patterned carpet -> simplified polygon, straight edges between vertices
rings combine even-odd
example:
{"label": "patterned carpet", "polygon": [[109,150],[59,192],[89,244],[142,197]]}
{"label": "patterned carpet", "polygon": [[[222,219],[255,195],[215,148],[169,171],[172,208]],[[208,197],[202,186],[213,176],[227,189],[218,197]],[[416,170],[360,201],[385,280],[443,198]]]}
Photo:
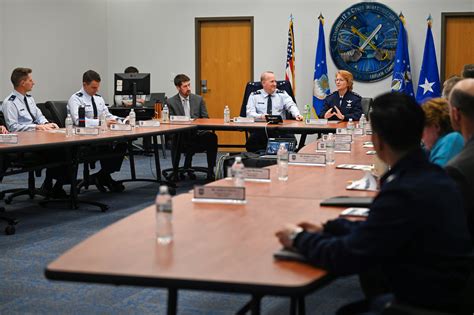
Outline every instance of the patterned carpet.
{"label": "patterned carpet", "polygon": [[[6,205],[8,215],[14,216],[20,220],[16,234],[8,237],[3,234],[5,223],[0,222],[0,314],[166,314],[167,290],[125,286],[97,285],[51,281],[47,280],[43,274],[46,265],[68,249],[103,228],[153,203],[158,188],[156,184],[144,182],[126,183],[126,190],[122,193],[99,193],[93,186],[80,197],[104,202],[111,207],[105,214],[92,206],[82,206],[77,210],[70,210],[64,205],[57,204],[47,208],[43,208],[37,205],[36,200],[31,201],[25,197],[16,198],[11,205]],[[248,301],[249,296],[240,294],[226,294],[185,290],[179,291],[178,314],[233,314]],[[308,314],[333,314],[342,305],[362,297],[356,276],[340,279],[307,297],[306,304]],[[262,301],[262,314],[287,314],[289,310],[289,299],[274,297],[265,297]],[[137,177],[152,177],[154,171],[152,167],[153,161],[151,157],[137,156]],[[4,178],[0,189],[23,187],[26,183],[26,174]],[[186,192],[197,182],[202,182],[201,178],[194,182],[179,183],[178,193]],[[121,173],[113,175],[117,179],[129,177],[128,162],[124,162]],[[199,153],[194,159],[195,165],[205,165],[205,155]],[[162,168],[170,167],[169,153],[167,159],[161,159]],[[41,185],[42,179],[38,178],[37,186]]]}

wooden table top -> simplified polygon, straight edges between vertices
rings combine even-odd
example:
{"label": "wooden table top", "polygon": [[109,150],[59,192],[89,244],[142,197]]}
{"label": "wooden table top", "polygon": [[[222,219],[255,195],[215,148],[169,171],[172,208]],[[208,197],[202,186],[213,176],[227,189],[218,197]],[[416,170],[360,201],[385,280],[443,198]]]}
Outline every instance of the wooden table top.
{"label": "wooden table top", "polygon": [[98,135],[74,135],[67,138],[63,129],[55,130],[51,132],[47,131],[40,131],[20,132],[16,133],[18,136],[18,144],[0,144],[0,151],[4,152],[22,150],[35,150],[48,148],[56,146],[67,146],[79,144],[109,141],[142,137],[147,135],[166,134],[195,129],[195,126],[188,125],[184,126],[163,124],[158,127],[137,127],[130,131],[107,131]]}
{"label": "wooden table top", "polygon": [[174,241],[169,245],[156,244],[155,233],[155,207],[151,206],[124,219],[108,227],[74,247],[49,265],[46,270],[46,276],[52,279],[165,287],[274,294],[278,295],[294,294],[313,290],[327,278],[326,272],[308,265],[294,262],[274,260],[272,254],[280,248],[274,233],[286,223],[307,220],[323,222],[338,215],[341,209],[319,206],[319,200],[256,197],[250,196],[246,205],[198,204],[191,202],[192,194],[184,194],[173,198]]}

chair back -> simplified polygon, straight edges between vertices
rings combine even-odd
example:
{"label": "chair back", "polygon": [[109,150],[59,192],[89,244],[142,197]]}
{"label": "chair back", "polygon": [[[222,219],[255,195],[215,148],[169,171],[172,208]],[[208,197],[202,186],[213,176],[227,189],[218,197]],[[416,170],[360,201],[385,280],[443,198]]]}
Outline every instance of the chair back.
{"label": "chair back", "polygon": [[60,128],[64,128],[65,126],[65,120],[67,116],[67,101],[47,101],[45,104],[47,109],[48,109],[51,114],[52,118],[52,122],[56,123]]}
{"label": "chair back", "polygon": [[371,111],[371,109],[373,103],[373,99],[371,98],[363,97],[361,101],[362,113],[366,116],[367,120],[369,116],[369,112]]}
{"label": "chair back", "polygon": [[46,107],[45,103],[37,103],[36,106],[40,109],[42,113],[49,122],[54,122],[54,118],[52,114],[48,108]]}
{"label": "chair back", "polygon": [[[256,91],[262,89],[262,85],[260,81],[256,81],[252,82],[248,82],[245,89],[240,114],[241,117],[246,117],[246,108],[248,100],[249,97],[251,93]],[[293,100],[296,104],[296,99],[295,99],[291,85],[289,81],[284,80],[282,81],[277,81],[277,89],[286,91],[287,93]],[[287,115],[287,119],[291,119],[292,117],[291,115]]]}

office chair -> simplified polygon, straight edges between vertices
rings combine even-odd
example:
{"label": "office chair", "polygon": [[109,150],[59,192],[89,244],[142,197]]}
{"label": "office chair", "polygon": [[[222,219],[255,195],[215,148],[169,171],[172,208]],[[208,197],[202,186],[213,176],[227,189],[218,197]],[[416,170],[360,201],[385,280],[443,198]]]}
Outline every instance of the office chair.
{"label": "office chair", "polygon": [[[246,117],[246,107],[251,93],[256,91],[262,89],[262,83],[259,81],[252,81],[247,83],[244,93],[243,99],[240,112],[240,117]],[[285,80],[277,81],[277,89],[285,91],[293,100],[296,105],[296,101],[290,82]],[[247,151],[252,152],[258,151],[262,149],[266,146],[266,143],[257,146],[252,144],[248,142],[249,134],[246,130],[245,134],[246,136],[246,147]],[[285,112],[286,119],[294,119],[291,113]],[[303,134],[300,141],[305,141],[307,135]],[[260,134],[262,131],[256,133]],[[285,135],[286,137],[290,135]]]}
{"label": "office chair", "polygon": [[[23,169],[28,173],[28,188],[16,188],[0,191],[0,200],[4,199],[5,203],[10,204],[15,197],[24,195],[28,195],[31,200],[37,195],[44,197],[46,197],[46,195],[41,189],[37,189],[35,183],[35,175],[40,178],[42,167],[40,165],[36,165],[35,161],[27,158],[22,154],[18,154],[14,161],[10,165],[16,168]],[[0,125],[6,126],[4,117],[3,112],[0,111]],[[42,103],[36,105],[42,106]],[[21,170],[15,173],[23,172]],[[40,108],[45,116],[46,116],[41,108]],[[6,194],[10,194],[6,197],[5,199]]]}
{"label": "office chair", "polygon": [[361,101],[362,112],[365,116],[367,120],[368,119],[371,108],[373,103],[373,99],[371,98],[363,97]]}

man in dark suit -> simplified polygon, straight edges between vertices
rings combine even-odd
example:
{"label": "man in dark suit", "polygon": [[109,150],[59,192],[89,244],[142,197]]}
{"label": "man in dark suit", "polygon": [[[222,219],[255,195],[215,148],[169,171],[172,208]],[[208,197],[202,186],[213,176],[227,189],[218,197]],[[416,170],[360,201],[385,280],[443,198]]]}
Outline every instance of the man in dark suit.
{"label": "man in dark suit", "polygon": [[[172,115],[186,116],[194,119],[197,118],[209,118],[205,102],[201,96],[191,93],[191,85],[190,78],[184,74],[178,74],[174,79],[174,83],[178,91],[178,92],[174,97],[168,98],[166,102]],[[208,181],[214,179],[214,169],[216,162],[218,139],[215,133],[208,131],[195,131],[184,134],[182,148],[180,151],[201,152],[205,151],[207,155],[208,171],[207,177]]]}
{"label": "man in dark suit", "polygon": [[465,143],[464,149],[455,157],[446,164],[445,168],[448,173],[456,182],[463,195],[464,201],[470,232],[474,243],[474,198],[473,194],[474,190],[474,79],[470,78],[462,80],[455,85],[449,97],[450,109],[450,115],[453,128],[458,131],[463,135]]}

